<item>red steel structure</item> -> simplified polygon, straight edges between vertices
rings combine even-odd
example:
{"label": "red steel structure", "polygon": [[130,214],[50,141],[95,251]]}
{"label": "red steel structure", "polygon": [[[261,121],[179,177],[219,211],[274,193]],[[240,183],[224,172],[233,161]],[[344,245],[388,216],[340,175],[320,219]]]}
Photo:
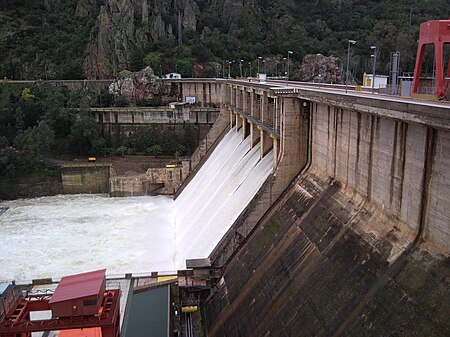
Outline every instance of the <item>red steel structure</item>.
{"label": "red steel structure", "polygon": [[[106,290],[106,284],[105,269],[86,273],[63,277],[61,281],[53,294],[26,295],[14,298],[14,303],[5,308],[6,312],[0,322],[0,337],[30,337],[32,332],[67,330],[100,327],[102,337],[120,337],[120,290]],[[43,311],[52,310],[52,318],[43,320],[30,320],[30,313],[34,311]]]}
{"label": "red steel structure", "polygon": [[30,337],[32,332],[49,331],[100,327],[102,332],[102,337],[120,337],[120,290],[109,290],[104,293],[103,300],[97,314],[81,316],[56,318],[41,320],[30,320],[30,312],[35,311],[50,310],[50,295],[34,295],[19,298],[11,309],[4,320],[0,321],[0,337],[17,337],[15,336]]}
{"label": "red steel structure", "polygon": [[443,47],[445,43],[450,43],[450,19],[448,20],[430,20],[425,22],[420,25],[420,31],[414,76],[412,93],[417,94],[418,92],[420,76],[422,68],[425,46],[429,44],[434,44],[435,52],[436,87],[436,95],[438,98],[443,97],[445,92],[448,91],[448,79],[450,76],[450,58],[449,56],[445,85],[445,90],[444,92],[443,84],[444,80],[443,75],[444,70],[443,63]]}
{"label": "red steel structure", "polygon": [[99,270],[63,277],[57,287],[49,302],[52,311],[53,317],[64,317],[88,315],[96,314],[103,299],[103,295],[106,289],[106,269]]}

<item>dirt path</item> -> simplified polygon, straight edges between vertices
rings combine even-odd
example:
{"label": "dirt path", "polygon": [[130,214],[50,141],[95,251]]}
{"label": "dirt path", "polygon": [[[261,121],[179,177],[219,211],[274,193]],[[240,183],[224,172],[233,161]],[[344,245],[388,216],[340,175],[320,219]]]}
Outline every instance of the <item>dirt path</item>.
{"label": "dirt path", "polygon": [[[163,167],[167,164],[173,163],[175,160],[173,156],[164,157],[140,156],[109,156],[107,157],[96,157],[96,163],[107,164],[111,164],[114,172],[114,176],[130,176],[135,175],[142,174],[146,172],[148,168]],[[66,164],[74,163],[79,162],[77,163],[89,162],[87,157],[79,158],[81,157],[73,157],[71,158],[65,158],[61,160]]]}

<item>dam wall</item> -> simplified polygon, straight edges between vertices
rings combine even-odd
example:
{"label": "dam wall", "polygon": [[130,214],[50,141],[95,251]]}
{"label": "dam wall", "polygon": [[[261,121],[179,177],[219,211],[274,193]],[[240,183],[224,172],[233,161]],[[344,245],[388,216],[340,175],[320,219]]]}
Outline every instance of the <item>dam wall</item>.
{"label": "dam wall", "polygon": [[310,172],[292,185],[252,234],[223,270],[223,274],[215,286],[215,292],[204,304],[208,336],[402,336],[442,336],[450,327],[444,313],[449,311],[450,285],[448,281],[448,257],[436,251],[434,247],[427,244],[413,245],[415,234],[408,227],[396,222],[377,207],[370,206],[354,195],[350,196],[339,183]]}
{"label": "dam wall", "polygon": [[338,180],[349,193],[356,193],[367,202],[374,204],[395,219],[404,223],[413,231],[423,230],[423,238],[432,242],[446,251],[450,251],[450,207],[447,201],[450,197],[450,174],[448,169],[450,164],[450,125],[442,126],[425,125],[412,120],[391,118],[372,107],[373,113],[347,109],[315,102],[313,110],[312,137],[312,167],[322,175]]}
{"label": "dam wall", "polygon": [[[275,97],[275,127],[279,122],[279,141],[273,141],[277,159],[273,173],[210,256],[211,265],[216,268],[211,279],[214,291],[203,304],[207,336],[441,336],[450,332],[450,323],[443,313],[449,312],[450,284],[449,280],[450,224],[449,134],[450,116],[448,107],[420,102],[394,102],[382,97],[372,98],[287,89],[269,89],[268,97]],[[244,88],[235,90],[231,97],[234,114],[243,116],[250,105],[239,98]],[[281,116],[283,99],[292,107],[291,117],[303,116],[304,122],[294,126]],[[270,197],[270,186],[280,175],[287,175],[279,188],[285,184],[286,188]],[[246,120],[235,118],[236,122],[246,132]],[[301,125],[306,126],[303,138]],[[293,159],[298,165],[288,165]],[[298,152],[291,150],[301,145]],[[282,171],[284,160],[287,171]]]}
{"label": "dam wall", "polygon": [[109,193],[110,174],[111,166],[110,164],[99,164],[95,163],[91,164],[86,163],[84,164],[65,164],[61,170],[61,177],[64,194],[71,194],[90,193],[94,194],[99,193]]}

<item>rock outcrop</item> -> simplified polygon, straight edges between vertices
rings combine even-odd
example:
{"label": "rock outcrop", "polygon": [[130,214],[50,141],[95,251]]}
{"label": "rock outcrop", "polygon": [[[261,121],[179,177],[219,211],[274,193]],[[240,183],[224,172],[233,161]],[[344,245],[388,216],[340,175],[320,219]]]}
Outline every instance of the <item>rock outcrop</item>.
{"label": "rock outcrop", "polygon": [[333,56],[328,57],[321,54],[308,54],[303,58],[302,63],[298,72],[296,75],[300,81],[312,82],[327,83],[340,83],[342,78],[342,72],[341,68],[339,64],[339,59]]}
{"label": "rock outcrop", "polygon": [[109,92],[116,96],[125,96],[128,102],[132,104],[138,101],[149,101],[156,97],[157,97],[159,102],[167,102],[173,100],[177,101],[178,92],[177,87],[175,87],[170,84],[166,84],[160,81],[157,81],[158,78],[151,67],[147,67],[138,72],[129,74],[130,76],[120,78],[114,81],[109,87]]}
{"label": "rock outcrop", "polygon": [[[85,62],[85,73],[90,78],[100,78],[111,77],[121,70],[129,68],[130,63],[129,59],[131,52],[137,49],[143,50],[148,49],[155,43],[162,40],[176,40],[179,30],[195,30],[197,23],[198,8],[194,0],[179,0],[174,2],[142,0],[107,0],[105,5],[101,7],[96,23],[91,32]],[[76,12],[82,12],[82,7],[81,9]]]}

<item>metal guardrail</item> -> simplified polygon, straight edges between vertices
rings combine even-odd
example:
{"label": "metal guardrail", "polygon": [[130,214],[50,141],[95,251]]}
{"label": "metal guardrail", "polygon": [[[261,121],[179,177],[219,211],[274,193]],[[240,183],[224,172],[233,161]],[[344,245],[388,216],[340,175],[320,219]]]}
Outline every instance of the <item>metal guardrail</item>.
{"label": "metal guardrail", "polygon": [[266,124],[261,120],[254,117],[249,114],[244,112],[242,109],[236,108],[236,107],[232,105],[227,103],[226,105],[229,109],[233,110],[244,117],[245,118],[250,121],[258,127],[269,133],[274,137],[276,138],[280,138],[280,134],[278,129],[273,128],[273,127]]}
{"label": "metal guardrail", "polygon": [[399,85],[387,85],[387,86],[383,88],[379,88],[379,93],[382,94],[389,95],[400,96],[401,94],[401,86]]}

